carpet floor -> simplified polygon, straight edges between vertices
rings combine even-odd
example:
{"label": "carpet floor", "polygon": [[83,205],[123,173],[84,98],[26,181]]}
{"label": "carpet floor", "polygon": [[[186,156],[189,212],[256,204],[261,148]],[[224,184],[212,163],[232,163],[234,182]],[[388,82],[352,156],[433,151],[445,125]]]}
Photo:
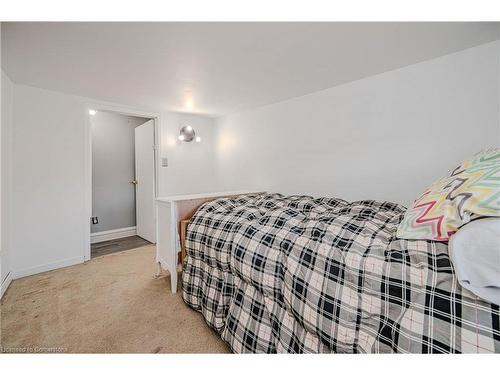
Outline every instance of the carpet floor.
{"label": "carpet floor", "polygon": [[0,345],[4,351],[26,351],[84,353],[229,353],[230,349],[222,340],[205,322],[202,315],[186,306],[179,294],[170,294],[170,277],[164,275],[155,279],[154,245],[99,257],[86,263],[20,279],[13,281],[2,300],[1,307]]}

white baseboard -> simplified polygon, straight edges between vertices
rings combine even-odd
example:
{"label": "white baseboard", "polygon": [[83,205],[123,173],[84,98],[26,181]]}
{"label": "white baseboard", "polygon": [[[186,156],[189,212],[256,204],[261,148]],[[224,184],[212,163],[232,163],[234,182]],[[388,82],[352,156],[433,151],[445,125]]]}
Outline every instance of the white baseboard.
{"label": "white baseboard", "polygon": [[19,278],[36,274],[57,269],[82,263],[84,262],[83,256],[80,256],[59,261],[38,266],[26,268],[25,269],[17,270],[11,272],[12,278],[14,280]]}
{"label": "white baseboard", "polygon": [[91,233],[91,243],[97,243],[110,240],[128,237],[136,235],[136,226],[132,227],[122,228],[106,231]]}
{"label": "white baseboard", "polygon": [[12,281],[12,272],[9,272],[9,273],[5,279],[1,284],[0,291],[0,299],[2,298],[4,294],[7,290],[9,286]]}

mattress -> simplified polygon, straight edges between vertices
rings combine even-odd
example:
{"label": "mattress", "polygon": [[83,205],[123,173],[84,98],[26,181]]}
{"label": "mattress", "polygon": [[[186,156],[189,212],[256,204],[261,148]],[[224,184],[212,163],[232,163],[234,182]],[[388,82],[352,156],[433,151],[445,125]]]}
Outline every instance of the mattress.
{"label": "mattress", "polygon": [[206,203],[195,213],[188,226],[186,241],[186,261],[182,279],[182,297],[189,306],[202,313],[208,325],[218,332],[235,353],[453,353],[500,352],[500,307],[486,302],[460,287],[451,264],[447,243],[419,240],[402,240],[395,237],[397,227],[404,215],[405,207],[394,203],[369,200],[350,202],[339,199],[262,193],[220,199]]}

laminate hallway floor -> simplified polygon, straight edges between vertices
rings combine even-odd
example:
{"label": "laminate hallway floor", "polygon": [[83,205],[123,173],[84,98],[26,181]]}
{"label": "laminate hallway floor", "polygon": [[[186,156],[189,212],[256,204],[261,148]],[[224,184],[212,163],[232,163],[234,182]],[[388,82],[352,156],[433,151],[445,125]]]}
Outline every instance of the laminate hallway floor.
{"label": "laminate hallway floor", "polygon": [[170,293],[170,278],[167,274],[155,279],[155,245],[149,246],[102,256],[85,263],[24,278],[13,281],[3,298],[1,304],[0,346],[4,352],[59,352],[82,353],[227,353],[231,350],[220,337],[206,324],[202,315],[188,307],[182,300],[180,286],[177,294]]}
{"label": "laminate hallway floor", "polygon": [[145,246],[151,244],[150,242],[138,236],[132,236],[128,237],[95,243],[91,245],[91,259],[101,256],[106,255],[117,252],[128,250]]}

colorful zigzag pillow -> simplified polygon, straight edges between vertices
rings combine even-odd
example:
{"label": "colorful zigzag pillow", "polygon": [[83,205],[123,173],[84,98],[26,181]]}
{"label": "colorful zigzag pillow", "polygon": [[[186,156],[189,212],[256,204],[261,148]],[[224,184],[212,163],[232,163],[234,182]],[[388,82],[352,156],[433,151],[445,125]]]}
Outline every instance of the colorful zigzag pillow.
{"label": "colorful zigzag pillow", "polygon": [[448,241],[449,237],[473,218],[480,217],[500,217],[500,147],[482,151],[465,161],[452,171],[450,175],[435,182],[431,187],[415,200],[412,206],[408,208],[397,230],[397,237],[405,239],[424,239],[440,241]]}

